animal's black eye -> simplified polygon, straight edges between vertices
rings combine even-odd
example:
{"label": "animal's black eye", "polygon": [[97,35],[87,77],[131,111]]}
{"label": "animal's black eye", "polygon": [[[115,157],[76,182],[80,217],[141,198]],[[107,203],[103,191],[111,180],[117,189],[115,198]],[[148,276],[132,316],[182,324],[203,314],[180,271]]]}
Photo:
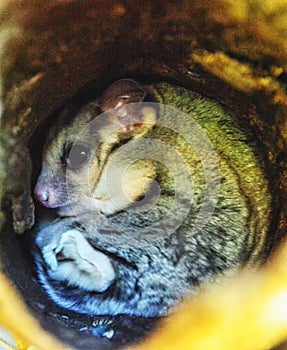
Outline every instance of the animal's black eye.
{"label": "animal's black eye", "polygon": [[86,145],[76,144],[71,147],[67,153],[67,155],[65,161],[66,165],[69,170],[75,170],[79,169],[87,163],[90,155],[90,148]]}

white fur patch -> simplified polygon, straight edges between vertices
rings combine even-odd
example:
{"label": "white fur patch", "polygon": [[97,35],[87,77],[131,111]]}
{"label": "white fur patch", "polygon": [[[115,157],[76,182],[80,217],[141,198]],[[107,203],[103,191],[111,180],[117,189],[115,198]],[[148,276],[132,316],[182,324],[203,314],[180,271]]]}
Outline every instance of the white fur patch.
{"label": "white fur patch", "polygon": [[83,235],[78,230],[70,230],[65,232],[59,237],[54,237],[51,243],[45,246],[42,250],[43,257],[48,267],[48,273],[51,278],[61,281],[65,281],[70,285],[89,291],[103,292],[109,288],[115,278],[115,272],[109,258],[104,254],[98,251],[93,247],[89,243]]}

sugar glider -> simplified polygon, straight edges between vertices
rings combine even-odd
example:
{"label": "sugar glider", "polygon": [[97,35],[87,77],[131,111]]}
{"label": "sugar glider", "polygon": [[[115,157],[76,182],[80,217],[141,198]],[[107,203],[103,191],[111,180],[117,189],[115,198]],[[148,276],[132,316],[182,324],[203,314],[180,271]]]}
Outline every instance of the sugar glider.
{"label": "sugar glider", "polygon": [[[165,315],[172,311],[182,298],[210,279],[232,272],[247,264],[258,264],[266,257],[272,202],[268,181],[264,172],[264,167],[250,133],[239,126],[235,115],[220,104],[188,89],[167,83],[142,84],[130,79],[123,79],[113,83],[99,96],[75,112],[69,107],[61,113],[50,132],[44,149],[42,167],[34,192],[36,200],[48,208],[58,208],[59,218],[37,232],[35,257],[39,278],[49,297],[63,307],[91,315],[111,315],[126,314],[136,316],[153,317]],[[213,153],[214,162],[208,162]],[[211,144],[205,149],[205,142]]]}

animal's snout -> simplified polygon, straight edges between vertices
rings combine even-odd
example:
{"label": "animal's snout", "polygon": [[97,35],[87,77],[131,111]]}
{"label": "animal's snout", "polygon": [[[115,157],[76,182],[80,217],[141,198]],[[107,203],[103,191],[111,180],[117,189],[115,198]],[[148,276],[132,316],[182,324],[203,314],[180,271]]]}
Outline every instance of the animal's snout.
{"label": "animal's snout", "polygon": [[46,189],[40,189],[40,188],[36,186],[34,192],[34,196],[37,201],[46,207],[50,208],[50,202],[49,202],[51,198],[49,191]]}
{"label": "animal's snout", "polygon": [[55,188],[51,185],[50,187],[48,184],[41,182],[43,181],[38,181],[34,189],[34,196],[35,200],[39,202],[39,203],[47,208],[59,208],[66,205],[67,200],[67,196],[60,191],[60,189]]}

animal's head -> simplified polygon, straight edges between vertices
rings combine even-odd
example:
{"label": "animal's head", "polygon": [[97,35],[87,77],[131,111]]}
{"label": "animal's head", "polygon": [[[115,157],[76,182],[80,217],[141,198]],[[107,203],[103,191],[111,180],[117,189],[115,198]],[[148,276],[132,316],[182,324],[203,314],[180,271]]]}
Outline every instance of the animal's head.
{"label": "animal's head", "polygon": [[[145,133],[155,124],[156,114],[154,109],[140,105],[146,95],[145,91],[134,80],[122,79],[109,86],[100,99],[87,104],[77,113],[71,117],[71,112],[68,108],[61,115],[50,133],[45,146],[41,172],[34,190],[34,195],[37,201],[48,208],[60,208],[66,215],[70,208],[70,200],[77,202],[83,199],[91,198],[98,186],[98,192],[97,196],[99,200],[104,200],[107,196],[100,180],[109,155],[122,144],[136,138]],[[144,175],[133,167],[132,174],[127,175],[127,179],[136,176],[137,179]],[[134,188],[130,192],[133,197]],[[115,182],[119,179],[115,178]]]}

